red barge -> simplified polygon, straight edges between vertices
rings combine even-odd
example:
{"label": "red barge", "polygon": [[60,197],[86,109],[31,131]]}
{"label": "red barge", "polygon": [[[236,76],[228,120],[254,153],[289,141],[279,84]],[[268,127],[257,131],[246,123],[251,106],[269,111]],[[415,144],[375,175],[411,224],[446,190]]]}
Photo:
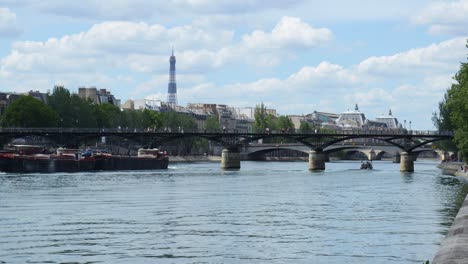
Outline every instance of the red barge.
{"label": "red barge", "polygon": [[7,151],[0,153],[0,171],[15,173],[43,173],[66,172],[114,171],[127,170],[144,170],[167,169],[169,160],[167,154],[157,149],[138,149],[138,156],[115,156],[107,153],[95,152],[88,150],[83,152],[77,149],[66,149],[60,148],[53,154],[48,154],[34,153],[34,147],[30,146],[16,146],[16,151]]}

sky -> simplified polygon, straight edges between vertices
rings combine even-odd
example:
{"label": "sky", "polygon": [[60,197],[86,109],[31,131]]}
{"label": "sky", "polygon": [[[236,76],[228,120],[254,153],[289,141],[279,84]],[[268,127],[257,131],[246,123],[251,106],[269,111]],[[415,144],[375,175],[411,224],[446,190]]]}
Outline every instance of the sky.
{"label": "sky", "polygon": [[0,0],[0,92],[51,91],[55,85],[63,85],[74,93],[81,87],[107,88],[120,100],[151,98],[166,101],[169,76],[169,57],[173,48],[177,61],[176,68],[179,106],[189,103],[209,103],[226,104],[236,107],[254,107],[261,103],[283,115],[302,115],[317,111],[339,113],[353,109],[356,103],[369,120],[391,111],[402,123],[411,121],[412,129],[434,130],[431,118],[462,62],[467,62],[468,14],[468,0],[443,1],[413,0],[378,1],[374,0],[285,0],[281,1],[245,0],[167,0],[163,1],[127,0],[90,0],[72,1]]}

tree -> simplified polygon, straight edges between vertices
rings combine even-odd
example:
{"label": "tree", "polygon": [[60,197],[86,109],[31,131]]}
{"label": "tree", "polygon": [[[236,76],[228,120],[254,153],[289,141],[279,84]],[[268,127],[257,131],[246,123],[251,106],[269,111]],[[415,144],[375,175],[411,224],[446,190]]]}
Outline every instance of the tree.
{"label": "tree", "polygon": [[451,124],[449,114],[450,114],[447,103],[448,97],[448,93],[444,93],[444,99],[440,102],[439,103],[439,112],[434,112],[432,118],[432,120],[435,126],[438,130],[439,131],[452,131],[455,127]]}
{"label": "tree", "polygon": [[172,112],[168,112],[162,113],[162,126],[169,129],[173,132],[177,132],[182,130],[187,132],[190,131],[196,130],[196,122],[194,118],[193,117],[186,114],[179,113],[171,111]]}
{"label": "tree", "polygon": [[121,113],[120,108],[111,104],[105,103],[106,104],[102,104],[94,105],[94,107],[93,114],[96,119],[97,126],[100,128],[116,128],[121,125],[120,124],[121,119]]}
{"label": "tree", "polygon": [[81,98],[75,94],[71,94],[67,89],[62,86],[55,86],[52,93],[48,97],[48,104],[59,116],[59,125],[62,127],[97,127],[96,119],[94,115],[95,111],[94,106],[91,100]]}
{"label": "tree", "polygon": [[266,112],[266,108],[262,102],[261,104],[256,106],[254,114],[254,124],[253,126],[254,132],[259,133],[264,133],[266,128],[267,128],[266,116],[267,116]]}
{"label": "tree", "polygon": [[69,106],[71,110],[70,117],[71,118],[67,119],[71,121],[70,127],[76,127],[93,128],[97,126],[96,119],[93,114],[93,105],[91,100],[82,99],[77,94],[72,94],[70,97],[70,104]]}
{"label": "tree", "polygon": [[56,127],[59,119],[57,113],[55,112],[48,106],[41,101],[30,96],[21,96],[16,100],[6,109],[2,119],[3,126],[30,127]]}
{"label": "tree", "polygon": [[294,131],[294,125],[290,119],[286,116],[281,116],[276,119],[276,123],[275,125],[276,129],[278,129],[284,132],[290,132]]}
{"label": "tree", "polygon": [[276,117],[273,115],[267,112],[267,110],[263,103],[259,104],[261,105],[257,105],[254,114],[254,119],[255,117],[253,128],[255,133],[263,133],[265,132],[267,128],[271,131],[275,130],[276,126]]}
{"label": "tree", "polygon": [[70,100],[71,95],[69,91],[62,86],[55,86],[51,95],[48,96],[48,103],[51,108],[59,115],[60,121],[60,127],[71,127],[74,122],[73,121],[71,105],[71,98]]}
{"label": "tree", "polygon": [[158,112],[146,109],[145,108],[142,112],[143,121],[142,124],[143,127],[150,128],[155,130],[157,129],[161,129],[163,125],[163,121],[162,114]]}
{"label": "tree", "polygon": [[313,131],[313,127],[307,122],[301,122],[300,127],[299,129],[302,134],[312,133],[311,132]]}
{"label": "tree", "polygon": [[208,132],[212,132],[219,131],[220,127],[221,128],[220,124],[216,115],[211,115],[213,116],[209,116],[205,121],[204,127]]}
{"label": "tree", "polygon": [[140,110],[123,110],[121,113],[121,123],[122,121],[121,127],[124,128],[139,128],[144,127],[143,124],[144,123],[143,119],[143,112]]}
{"label": "tree", "polygon": [[433,115],[433,120],[439,131],[450,129],[454,131],[454,140],[463,157],[466,159],[468,158],[468,63],[461,63],[460,69],[454,76],[455,83],[451,85],[444,97],[444,100],[439,105],[439,113]]}
{"label": "tree", "polygon": [[[439,107],[439,112],[434,112],[432,119],[433,123],[439,132],[454,131],[454,126],[451,122],[450,116],[450,112],[447,104],[448,98],[448,92],[444,94],[444,98],[439,104],[438,109]],[[435,143],[436,146],[444,150],[457,150],[457,147],[454,141],[450,140],[445,140],[436,142]]]}

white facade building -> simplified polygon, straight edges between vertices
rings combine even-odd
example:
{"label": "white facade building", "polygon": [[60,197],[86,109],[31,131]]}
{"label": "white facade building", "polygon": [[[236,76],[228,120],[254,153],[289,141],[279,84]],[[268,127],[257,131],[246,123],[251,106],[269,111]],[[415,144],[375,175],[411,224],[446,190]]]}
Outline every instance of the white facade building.
{"label": "white facade building", "polygon": [[366,117],[365,117],[364,113],[360,112],[357,103],[354,110],[355,111],[348,111],[341,113],[337,120],[336,121],[337,126],[344,128],[361,128],[366,125],[367,121]]}
{"label": "white facade building", "polygon": [[392,112],[390,108],[388,115],[383,115],[376,118],[377,121],[383,123],[385,123],[389,129],[398,129],[400,126],[398,121],[396,117],[392,116]]}

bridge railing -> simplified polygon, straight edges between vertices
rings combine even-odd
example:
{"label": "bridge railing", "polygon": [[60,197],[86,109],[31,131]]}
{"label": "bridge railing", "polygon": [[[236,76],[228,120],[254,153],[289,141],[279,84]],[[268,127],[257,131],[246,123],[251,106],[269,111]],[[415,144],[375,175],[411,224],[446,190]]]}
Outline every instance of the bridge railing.
{"label": "bridge railing", "polygon": [[151,128],[72,128],[55,127],[51,128],[32,128],[10,127],[0,127],[0,132],[35,133],[53,133],[62,132],[66,133],[68,132],[99,133],[103,132],[110,133],[187,133],[197,133],[201,134],[214,133],[243,134],[258,135],[274,135],[297,134],[304,134],[308,135],[312,134],[325,135],[385,135],[401,135],[434,136],[439,135],[452,136],[454,133],[447,131],[443,132],[426,130],[404,130],[406,129],[398,130],[379,130],[359,129],[339,130],[313,131],[309,133],[299,133],[280,131],[271,131],[260,133],[242,132],[238,130],[227,130],[218,129],[214,130],[198,129],[191,129],[184,131],[184,129],[175,129],[161,128],[157,129]]}

